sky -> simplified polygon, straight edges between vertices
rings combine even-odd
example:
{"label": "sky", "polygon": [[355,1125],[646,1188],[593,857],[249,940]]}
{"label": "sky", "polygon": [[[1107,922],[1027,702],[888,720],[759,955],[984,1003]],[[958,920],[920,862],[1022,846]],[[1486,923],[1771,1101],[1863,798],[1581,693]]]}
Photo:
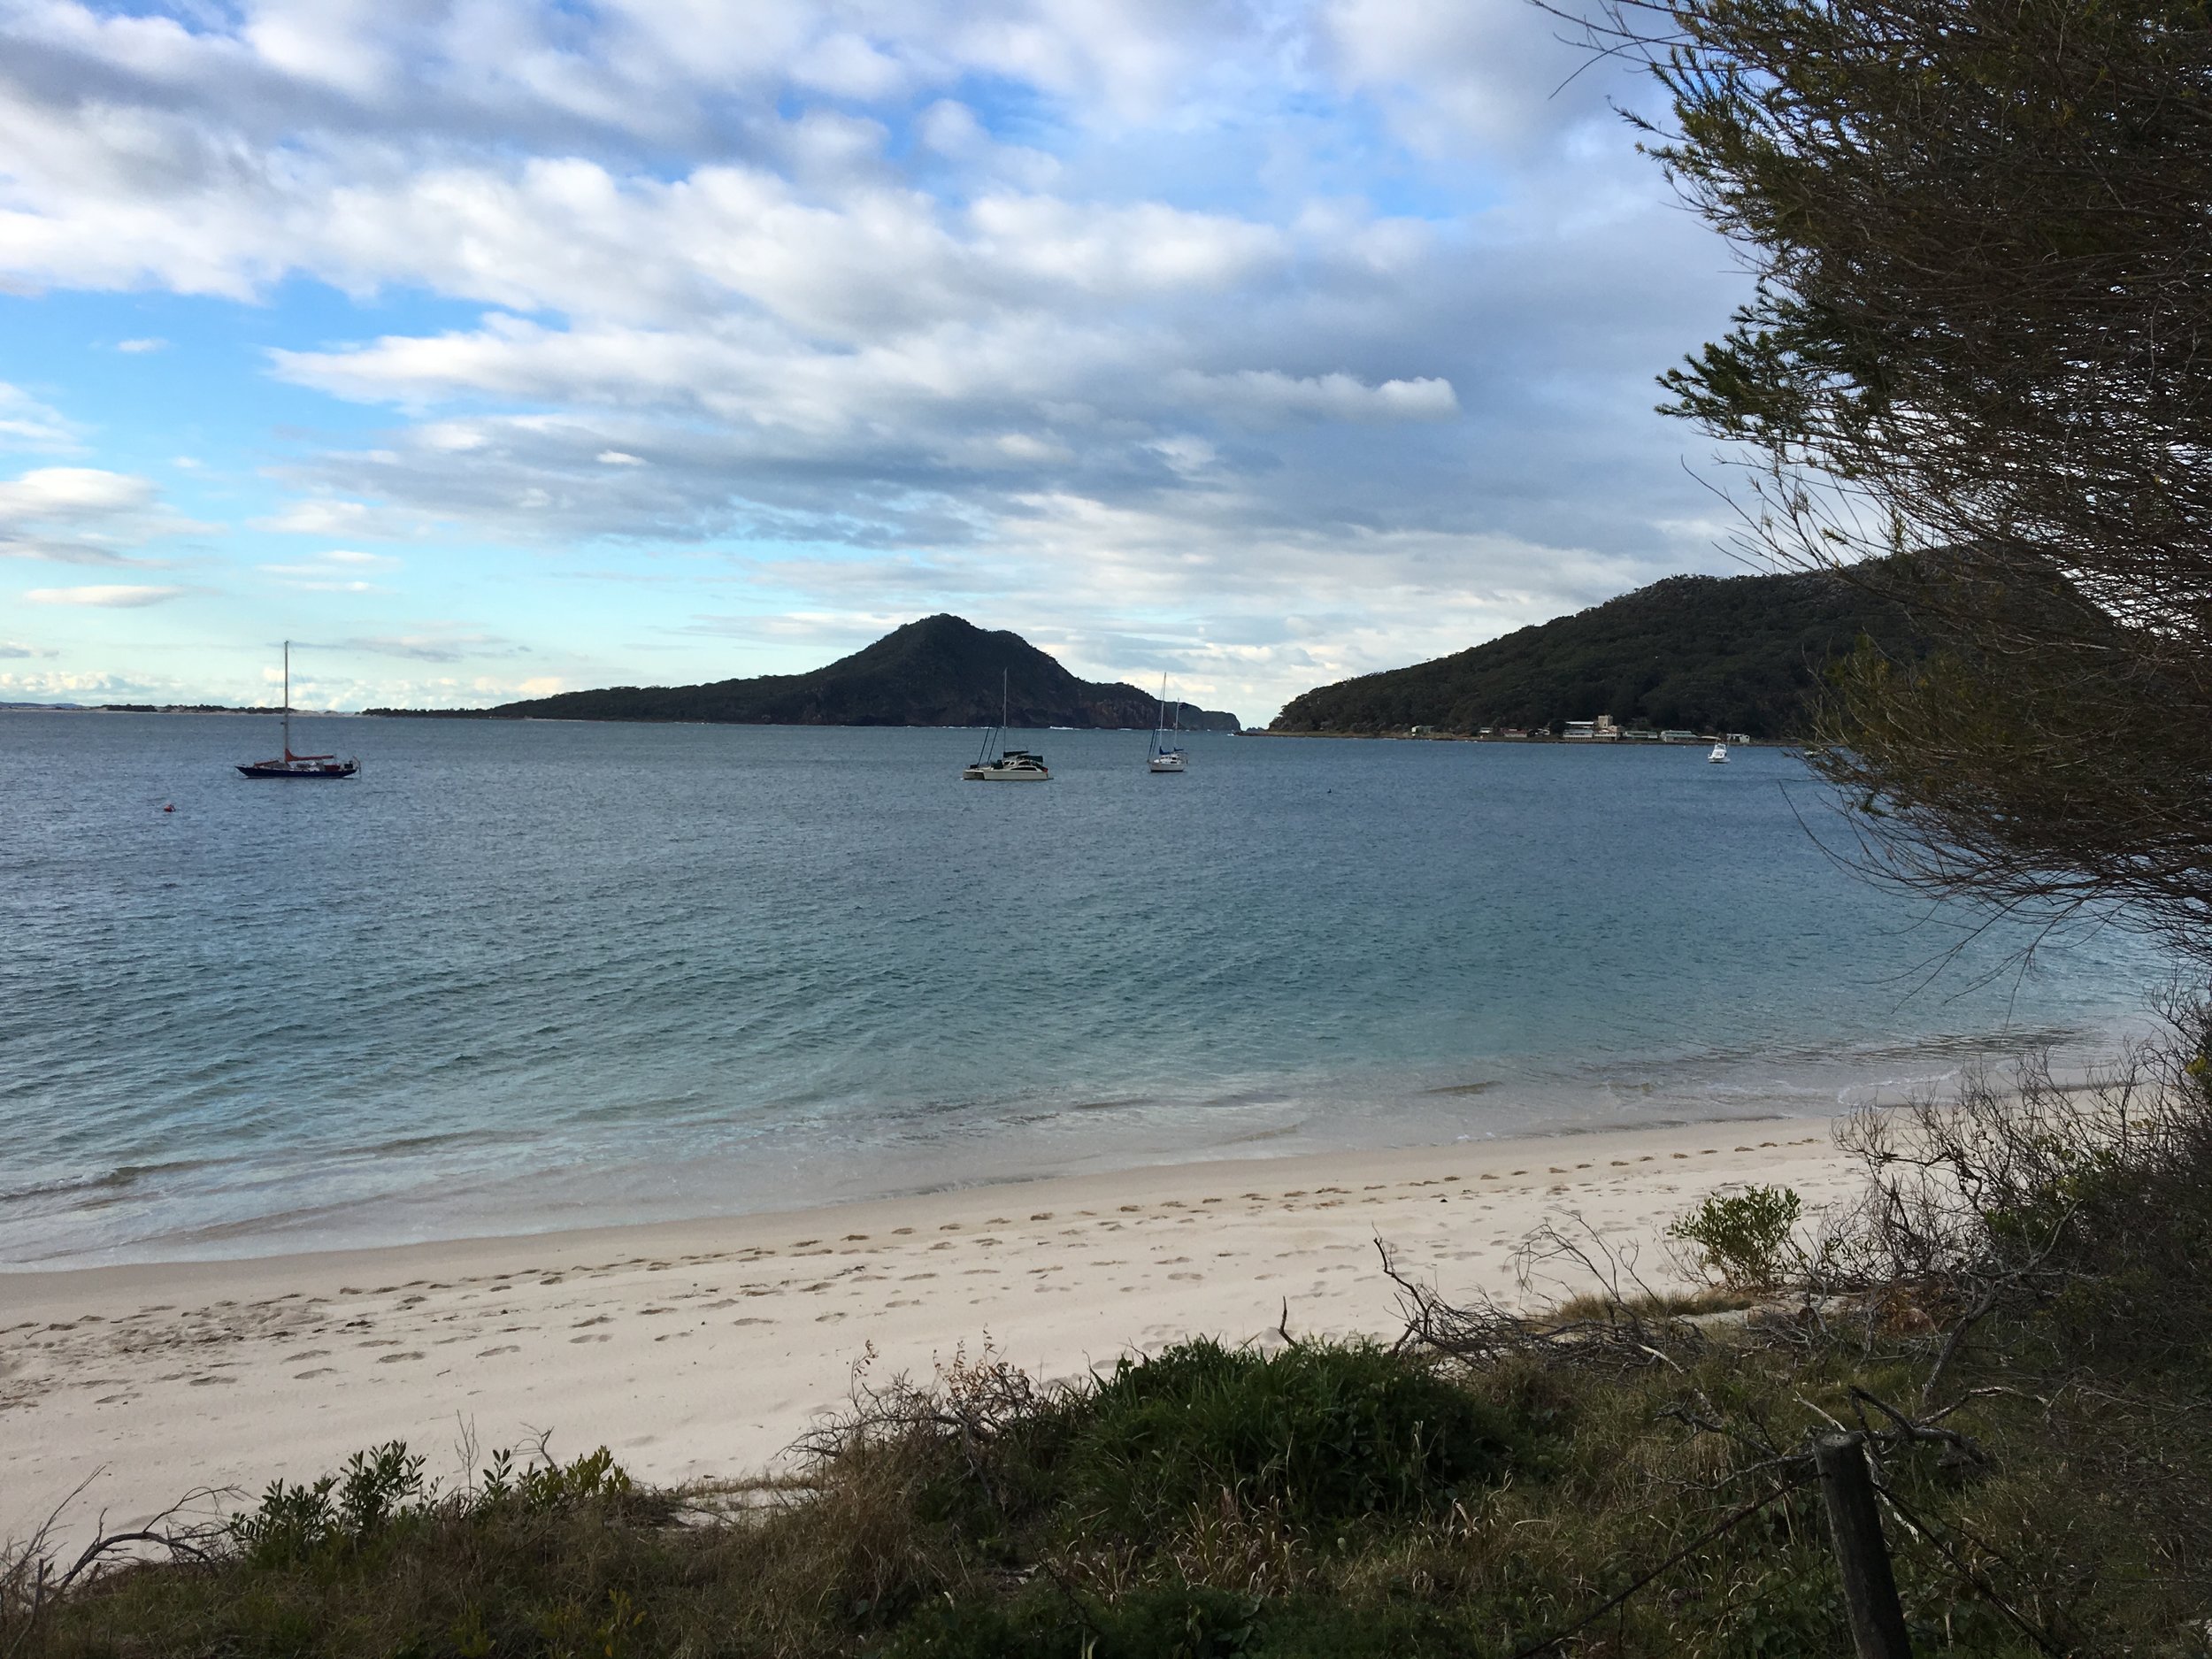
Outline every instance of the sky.
{"label": "sky", "polygon": [[280,641],[293,639],[299,707],[466,706],[605,684],[677,684],[810,668],[933,611],[1017,630],[1087,678],[1131,680],[1259,723],[1310,686],[1440,655],[1687,569],[1733,572],[1709,442],[1655,412],[1656,375],[1722,327],[1745,282],[1723,245],[1678,203],[1614,106],[1651,107],[1649,87],[1588,55],[1529,0],[193,0],[165,7],[0,0],[0,702],[273,702]]}

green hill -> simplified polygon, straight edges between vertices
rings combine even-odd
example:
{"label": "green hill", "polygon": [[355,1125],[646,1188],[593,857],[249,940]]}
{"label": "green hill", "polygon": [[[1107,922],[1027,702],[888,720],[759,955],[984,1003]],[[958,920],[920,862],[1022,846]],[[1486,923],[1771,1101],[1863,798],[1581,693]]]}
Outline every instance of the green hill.
{"label": "green hill", "polygon": [[[952,615],[938,615],[907,624],[855,654],[804,674],[766,676],[675,687],[618,687],[574,692],[504,704],[482,712],[492,718],[812,725],[955,726],[988,725],[999,718],[1002,673],[1008,690],[1010,725],[1030,727],[1151,728],[1156,706],[1151,695],[1128,684],[1086,682],[1011,631],[986,631]],[[1180,721],[1186,730],[1238,730],[1236,716],[1183,706]],[[409,711],[373,709],[369,713],[396,714]]]}
{"label": "green hill", "polygon": [[1863,633],[1894,648],[1912,636],[1901,613],[1831,574],[1793,573],[1731,578],[1675,576],[1574,615],[1524,629],[1449,657],[1315,688],[1288,703],[1269,729],[1282,733],[1382,733],[1426,726],[1469,733],[1486,726],[1540,728],[1606,713],[1624,726],[1738,732],[1771,739],[1802,734],[1807,697],[1831,657],[1848,651]]}

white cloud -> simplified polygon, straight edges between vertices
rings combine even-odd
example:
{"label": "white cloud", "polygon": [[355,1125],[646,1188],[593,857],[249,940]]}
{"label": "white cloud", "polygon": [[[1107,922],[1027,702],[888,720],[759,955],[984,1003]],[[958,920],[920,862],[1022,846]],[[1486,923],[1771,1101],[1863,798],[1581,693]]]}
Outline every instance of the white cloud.
{"label": "white cloud", "polygon": [[426,662],[447,663],[492,657],[503,657],[526,653],[527,649],[514,641],[484,632],[442,628],[411,634],[355,638],[342,641],[343,648],[378,655]]}
{"label": "white cloud", "polygon": [[1265,424],[1300,417],[1348,421],[1448,420],[1460,414],[1461,409],[1450,380],[1440,377],[1392,380],[1372,386],[1342,373],[1299,377],[1271,370],[1246,370],[1229,374],[1207,374],[1184,370],[1173,377],[1172,384],[1196,403]]}
{"label": "white cloud", "polygon": [[58,411],[44,404],[13,385],[0,381],[0,448],[65,452],[82,448],[79,428]]}
{"label": "white cloud", "polygon": [[40,701],[65,701],[126,696],[147,691],[150,681],[111,673],[56,671],[21,674],[0,672],[0,694],[15,693],[27,699]]}
{"label": "white cloud", "polygon": [[155,337],[141,337],[123,340],[118,342],[115,349],[118,352],[127,354],[142,354],[155,352],[166,349],[169,343],[165,339]]}
{"label": "white cloud", "polygon": [[66,588],[27,589],[23,595],[27,602],[37,604],[107,608],[134,608],[156,604],[177,597],[187,590],[180,587],[136,585],[94,585]]}
{"label": "white cloud", "polygon": [[0,481],[0,523],[69,521],[110,518],[124,512],[142,512],[154,506],[158,493],[150,480],[93,468],[57,466],[32,470],[12,480]]}
{"label": "white cloud", "polygon": [[167,508],[153,481],[142,477],[88,467],[52,466],[35,469],[0,482],[0,556],[31,557],[75,564],[127,565],[155,562],[137,555],[140,549],[159,538],[201,527]]}
{"label": "white cloud", "polygon": [[367,579],[372,572],[391,571],[403,563],[396,557],[349,549],[331,549],[299,560],[261,564],[258,570],[279,578],[284,587],[298,590],[362,594],[386,591],[380,584]]}
{"label": "white cloud", "polygon": [[0,658],[20,659],[50,656],[54,654],[50,649],[42,649],[12,641],[0,640]]}
{"label": "white cloud", "polygon": [[[250,521],[252,529],[319,537],[339,536],[397,539],[419,535],[424,527],[421,517],[360,501],[324,496],[296,501],[273,514]],[[449,447],[432,443],[431,448]]]}

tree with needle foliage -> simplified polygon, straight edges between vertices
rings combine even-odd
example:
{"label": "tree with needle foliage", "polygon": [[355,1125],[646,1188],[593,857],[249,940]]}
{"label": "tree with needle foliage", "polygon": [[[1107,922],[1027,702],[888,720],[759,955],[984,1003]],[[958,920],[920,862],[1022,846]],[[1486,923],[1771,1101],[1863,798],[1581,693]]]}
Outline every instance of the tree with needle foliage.
{"label": "tree with needle foliage", "polygon": [[2088,908],[2131,916],[2201,957],[2212,956],[2212,13],[2202,0],[1617,0],[1589,25],[1603,49],[1643,58],[1673,104],[1673,131],[1647,127],[1649,148],[1690,204],[1732,242],[1756,280],[1730,330],[1665,377],[1666,407],[1747,455],[1746,539],[1770,561],[1836,570],[1906,606],[1936,651],[1909,663],[1867,644],[1837,672],[1816,761],[1856,806],[1868,864],[1908,886],[2053,917]]}

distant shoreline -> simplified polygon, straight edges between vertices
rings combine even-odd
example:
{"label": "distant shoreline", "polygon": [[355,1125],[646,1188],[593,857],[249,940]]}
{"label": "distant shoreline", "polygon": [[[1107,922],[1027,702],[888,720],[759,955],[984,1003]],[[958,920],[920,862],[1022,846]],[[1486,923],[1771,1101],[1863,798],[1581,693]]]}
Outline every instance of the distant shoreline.
{"label": "distant shoreline", "polygon": [[[285,712],[279,705],[252,706],[196,704],[93,704],[19,703],[0,703],[0,713],[26,712],[86,714],[228,715],[277,717]],[[360,718],[361,711],[295,707],[289,711],[296,718]]]}
{"label": "distant shoreline", "polygon": [[1392,731],[1360,732],[1277,731],[1266,728],[1248,728],[1242,735],[1338,741],[1388,741],[1418,742],[1483,743],[1548,746],[1578,749],[1636,749],[1666,748],[1692,749],[1725,741],[1730,748],[1802,749],[1808,740],[1793,738],[1723,738],[1717,733],[1704,733],[1688,738],[1571,738],[1545,734],[1505,735],[1462,733]]}
{"label": "distant shoreline", "polygon": [[[611,726],[718,726],[801,729],[971,731],[988,729],[978,724],[910,724],[641,718],[510,714],[493,709],[406,709],[375,707],[355,710],[295,708],[290,712],[299,718],[500,721],[512,723]],[[1722,741],[1718,733],[1702,733],[1692,738],[1571,738],[1545,734],[1510,735],[1453,732],[1374,731],[1371,732],[1278,731],[1265,726],[1246,726],[1231,732],[1181,728],[1180,737],[1237,736],[1344,741],[1535,745],[1574,749],[1633,750],[1647,748],[1693,748]],[[0,703],[0,713],[278,716],[284,711],[274,706],[104,704]],[[1805,738],[1727,738],[1731,748],[1797,749],[1807,746]],[[1021,730],[1141,732],[1153,728],[1141,726],[1017,727]]]}

